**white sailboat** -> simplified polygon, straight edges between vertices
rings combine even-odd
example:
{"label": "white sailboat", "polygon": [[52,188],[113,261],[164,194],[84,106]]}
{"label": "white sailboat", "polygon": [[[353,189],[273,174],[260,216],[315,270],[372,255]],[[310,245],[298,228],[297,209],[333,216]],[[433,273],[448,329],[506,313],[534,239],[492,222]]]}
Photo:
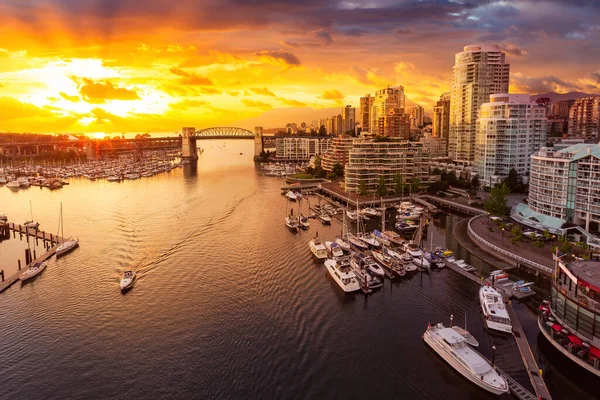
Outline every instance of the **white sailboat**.
{"label": "white sailboat", "polygon": [[[56,252],[56,257],[58,258],[72,251],[80,245],[78,239],[69,238],[68,240],[64,241],[57,247]],[[61,203],[60,216],[60,220],[59,222],[61,230],[61,236],[64,240],[64,227],[63,212],[62,201]],[[58,232],[57,235],[58,237]]]}
{"label": "white sailboat", "polygon": [[19,280],[24,281],[25,281],[34,277],[40,273],[47,267],[47,263],[45,262],[39,262],[29,267],[24,273],[20,275]]}

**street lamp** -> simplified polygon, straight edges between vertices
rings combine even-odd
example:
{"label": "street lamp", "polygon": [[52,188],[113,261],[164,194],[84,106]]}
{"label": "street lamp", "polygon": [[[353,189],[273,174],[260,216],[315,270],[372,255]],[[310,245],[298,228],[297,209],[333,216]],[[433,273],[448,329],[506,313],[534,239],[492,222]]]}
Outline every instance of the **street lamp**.
{"label": "street lamp", "polygon": [[503,226],[502,231],[502,244],[503,246],[503,241],[505,228]]}

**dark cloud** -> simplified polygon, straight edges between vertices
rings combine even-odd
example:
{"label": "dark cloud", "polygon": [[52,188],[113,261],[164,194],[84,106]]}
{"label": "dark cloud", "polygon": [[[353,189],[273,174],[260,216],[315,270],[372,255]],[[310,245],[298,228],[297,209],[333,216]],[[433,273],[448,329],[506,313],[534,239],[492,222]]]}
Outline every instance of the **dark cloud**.
{"label": "dark cloud", "polygon": [[269,63],[287,66],[290,67],[300,66],[302,64],[300,60],[297,56],[292,53],[288,52],[284,50],[266,50],[258,52],[254,53],[262,60]]}
{"label": "dark cloud", "polygon": [[512,56],[519,57],[523,57],[527,55],[527,51],[523,49],[517,45],[508,43],[500,46],[504,52]]}
{"label": "dark cloud", "polygon": [[317,30],[313,32],[314,36],[321,40],[326,44],[328,45],[334,42],[331,35],[328,31],[324,30]]}
{"label": "dark cloud", "polygon": [[108,100],[139,100],[140,98],[136,91],[122,87],[114,86],[110,81],[95,82],[88,78],[71,78],[77,83],[79,92],[82,98],[87,102],[93,104],[104,104]]}
{"label": "dark cloud", "polygon": [[180,83],[184,85],[203,86],[209,86],[214,84],[210,79],[196,75],[197,74],[190,73],[175,67],[172,67],[169,71],[173,74],[181,77]]}
{"label": "dark cloud", "polygon": [[598,84],[600,84],[600,69],[589,74],[590,78],[591,78]]}
{"label": "dark cloud", "polygon": [[575,90],[579,90],[582,88],[576,83],[563,80],[555,76],[533,77],[519,73],[511,74],[511,92],[517,91],[522,93],[537,94],[552,91],[558,91],[558,92]]}

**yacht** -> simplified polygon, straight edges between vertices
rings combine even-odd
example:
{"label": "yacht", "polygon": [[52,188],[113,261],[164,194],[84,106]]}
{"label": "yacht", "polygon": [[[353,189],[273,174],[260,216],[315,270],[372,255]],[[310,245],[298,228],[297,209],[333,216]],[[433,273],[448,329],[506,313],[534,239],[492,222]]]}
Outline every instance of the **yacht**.
{"label": "yacht", "polygon": [[317,218],[325,225],[330,225],[331,223],[331,218],[327,213],[323,212],[322,212],[318,214]]}
{"label": "yacht", "polygon": [[348,234],[346,238],[349,244],[354,247],[361,251],[368,250],[368,245],[364,242],[358,237],[352,234]]}
{"label": "yacht", "polygon": [[479,297],[481,306],[485,320],[485,323],[488,329],[490,329],[506,333],[512,333],[512,327],[510,318],[502,297],[495,289],[487,285],[482,286],[479,292]]}
{"label": "yacht", "polygon": [[412,264],[416,266],[418,268],[422,268],[428,270],[432,269],[431,268],[431,265],[429,261],[423,257],[413,257],[412,260]]}
{"label": "yacht", "polygon": [[490,273],[489,280],[494,283],[499,283],[504,282],[509,280],[509,276],[505,271],[501,270],[495,270]]}
{"label": "yacht", "polygon": [[422,257],[423,255],[422,251],[420,249],[417,244],[411,243],[405,243],[403,247],[404,247],[404,249],[410,256],[415,257]]}
{"label": "yacht", "polygon": [[336,282],[344,292],[352,292],[360,290],[360,286],[357,280],[357,278],[351,266],[349,265],[348,260],[339,260],[327,259],[324,264],[328,271],[331,276]]}
{"label": "yacht", "polygon": [[381,216],[381,212],[373,208],[366,208],[360,211],[364,215],[372,216],[373,217],[377,217]]}
{"label": "yacht", "polygon": [[381,265],[386,268],[389,272],[397,276],[401,277],[406,275],[406,271],[392,256],[388,254],[384,247],[383,251],[372,251],[372,255],[375,260]]}
{"label": "yacht", "polygon": [[338,236],[337,238],[336,236],[335,242],[340,246],[342,250],[346,252],[350,252],[351,251],[351,247],[349,243],[342,238]]}
{"label": "yacht", "polygon": [[366,262],[368,270],[368,271],[374,275],[378,276],[382,278],[386,275],[384,269],[376,262],[372,259],[367,257]]}
{"label": "yacht", "polygon": [[303,230],[307,230],[310,228],[310,224],[308,219],[309,218],[301,214],[299,222],[299,228]]}
{"label": "yacht", "polygon": [[332,257],[336,258],[343,257],[344,253],[341,246],[336,242],[326,241],[325,243],[325,247]]}
{"label": "yacht", "polygon": [[20,275],[19,279],[22,281],[25,281],[32,278],[36,276],[40,273],[47,267],[47,263],[45,262],[39,262],[29,267],[24,273]]}
{"label": "yacht", "polygon": [[293,191],[288,191],[286,194],[286,196],[289,200],[294,201],[296,201],[298,197],[297,196]]}
{"label": "yacht", "polygon": [[136,277],[136,272],[132,270],[127,270],[129,271],[125,271],[123,276],[121,280],[120,281],[120,286],[121,290],[126,290],[132,287],[135,279]]}
{"label": "yacht", "polygon": [[119,182],[121,180],[120,177],[114,175],[107,177],[107,181],[112,182]]}
{"label": "yacht", "polygon": [[309,247],[314,256],[319,260],[323,260],[327,258],[328,256],[327,252],[327,248],[323,244],[319,238],[318,235],[309,241]]}
{"label": "yacht", "polygon": [[5,184],[6,187],[14,191],[18,191],[19,190],[21,186],[19,182],[17,181],[11,181]]}
{"label": "yacht", "polygon": [[381,245],[377,239],[373,237],[369,234],[359,234],[358,238],[363,242],[369,247],[380,247]]}
{"label": "yacht", "polygon": [[384,238],[385,238],[393,244],[398,246],[402,246],[404,242],[402,238],[399,234],[395,232],[390,230],[385,230],[387,231],[382,232]]}
{"label": "yacht", "polygon": [[404,222],[396,222],[395,226],[397,230],[404,233],[411,232],[415,231],[418,227],[418,225],[414,224],[412,221],[408,220]]}
{"label": "yacht", "polygon": [[390,247],[391,243],[383,234],[383,233],[378,230],[374,230],[371,234],[372,237],[377,240],[380,244],[381,245]]}
{"label": "yacht", "polygon": [[58,258],[70,252],[79,246],[79,242],[75,239],[73,239],[65,241],[58,246],[56,250],[56,257]]}
{"label": "yacht", "polygon": [[497,395],[508,393],[509,389],[506,380],[475,350],[469,347],[464,337],[457,332],[452,328],[445,328],[441,323],[434,326],[428,326],[423,336],[424,341],[439,355],[458,372],[473,383],[483,389]]}
{"label": "yacht", "polygon": [[350,259],[350,264],[359,282],[359,285],[363,286],[363,290],[369,292],[375,289],[379,288],[383,286],[383,279],[378,276],[373,276],[368,272],[366,256],[359,254],[355,253]]}

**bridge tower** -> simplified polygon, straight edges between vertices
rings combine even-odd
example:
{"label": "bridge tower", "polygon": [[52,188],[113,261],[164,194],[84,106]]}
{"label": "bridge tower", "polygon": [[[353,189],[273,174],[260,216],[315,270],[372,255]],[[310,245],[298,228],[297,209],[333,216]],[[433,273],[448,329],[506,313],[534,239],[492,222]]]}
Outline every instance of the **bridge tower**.
{"label": "bridge tower", "polygon": [[86,144],[87,160],[97,160],[100,158],[99,155],[98,143],[94,140],[87,139]]}
{"label": "bridge tower", "polygon": [[263,142],[263,128],[262,126],[259,126],[255,127],[254,149],[254,158],[256,159],[260,156],[264,149]]}
{"label": "bridge tower", "polygon": [[182,127],[182,157],[187,159],[196,160],[198,159],[197,152],[197,146],[196,141],[193,137],[195,133],[195,127]]}

